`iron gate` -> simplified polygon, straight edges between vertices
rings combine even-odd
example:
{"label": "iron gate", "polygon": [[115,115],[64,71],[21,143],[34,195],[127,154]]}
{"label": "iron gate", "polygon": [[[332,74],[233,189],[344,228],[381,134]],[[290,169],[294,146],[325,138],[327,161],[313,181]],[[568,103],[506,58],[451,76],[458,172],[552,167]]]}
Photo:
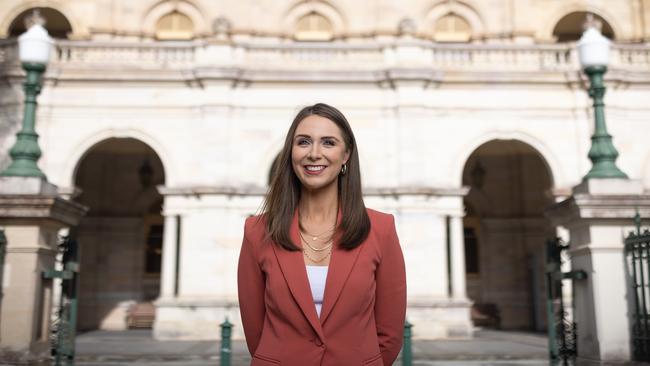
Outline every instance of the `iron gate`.
{"label": "iron gate", "polygon": [[43,273],[44,278],[51,279],[57,278],[61,280],[61,292],[59,305],[53,323],[51,337],[51,348],[56,366],[74,366],[77,307],[78,279],[78,246],[76,240],[68,236],[62,237],[58,247],[59,251],[62,255],[61,265],[62,271],[55,270],[47,271]]}
{"label": "iron gate", "polygon": [[564,280],[576,280],[586,278],[586,272],[581,270],[566,272],[562,272],[562,265],[564,261],[562,258],[562,253],[569,248],[569,244],[564,244],[560,238],[556,238],[546,242],[546,276],[547,298],[547,313],[549,352],[549,356],[551,365],[574,365],[577,355],[577,324],[573,321],[574,317],[573,301],[570,309],[567,308],[564,302],[563,291],[563,284]]}
{"label": "iron gate", "polygon": [[635,361],[650,361],[650,319],[649,315],[650,309],[650,230],[641,231],[641,219],[638,212],[635,217],[635,222],[636,230],[630,233],[625,240],[625,251],[628,276],[634,296],[634,304],[631,310],[633,311],[632,322],[632,348]]}

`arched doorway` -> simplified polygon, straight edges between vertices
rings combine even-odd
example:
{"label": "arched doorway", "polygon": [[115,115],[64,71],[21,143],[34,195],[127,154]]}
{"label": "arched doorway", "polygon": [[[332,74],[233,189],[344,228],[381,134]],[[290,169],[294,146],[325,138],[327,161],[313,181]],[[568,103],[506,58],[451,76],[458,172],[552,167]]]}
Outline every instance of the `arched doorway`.
{"label": "arched doorway", "polygon": [[554,202],[550,192],[553,185],[551,175],[545,161],[535,149],[525,143],[514,140],[493,140],[478,147],[467,160],[463,173],[463,184],[471,188],[464,200],[466,212],[464,222],[467,282],[467,295],[474,303],[472,317],[475,325],[504,329],[533,330],[541,331],[546,328],[544,280],[544,244],[546,239],[554,236],[554,229],[543,215],[543,210]]}
{"label": "arched doorway", "polygon": [[17,16],[12,22],[7,33],[11,37],[17,37],[26,31],[25,20],[33,15],[34,11],[38,11],[40,15],[45,21],[44,27],[46,28],[50,36],[54,38],[65,39],[72,33],[72,28],[70,23],[66,17],[62,13],[55,9],[46,7],[41,7],[39,8],[32,8],[24,11]]}
{"label": "arched doorway", "polygon": [[162,163],[156,153],[147,145],[139,140],[128,138],[112,138],[100,142],[89,150],[78,164],[75,177],[75,185],[82,191],[75,199],[89,208],[89,212],[79,225],[77,235],[80,246],[80,277],[78,326],[79,330],[104,329],[125,329],[129,327],[151,327],[155,313],[152,301],[159,296],[162,247],[163,219],[161,213],[163,198],[158,192],[156,186],[164,183],[165,175]]}
{"label": "arched doorway", "polygon": [[[587,22],[592,21],[600,25],[602,34],[606,37],[612,40],[616,37],[611,25],[600,16],[596,14],[585,12],[573,12],[566,15],[560,19],[553,29],[553,35],[558,42],[574,42],[580,39],[584,31],[584,27]],[[589,21],[589,17],[593,17],[593,19]]]}

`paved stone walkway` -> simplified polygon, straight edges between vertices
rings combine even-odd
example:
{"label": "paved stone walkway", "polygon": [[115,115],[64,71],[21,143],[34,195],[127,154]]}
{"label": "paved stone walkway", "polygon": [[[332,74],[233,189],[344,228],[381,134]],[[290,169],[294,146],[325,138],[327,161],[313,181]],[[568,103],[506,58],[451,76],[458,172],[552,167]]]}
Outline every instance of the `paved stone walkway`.
{"label": "paved stone walkway", "polygon": [[[219,366],[219,343],[214,341],[158,341],[153,339],[150,331],[133,330],[129,331],[95,331],[77,335],[77,355],[76,366]],[[468,340],[415,341],[413,345],[414,366],[536,366],[549,365],[547,358],[547,338],[541,334],[482,330],[475,333],[475,338]],[[243,341],[234,341],[233,345],[232,366],[249,366],[250,357]],[[594,366],[600,364],[592,363],[579,363],[580,366]],[[401,365],[398,359],[395,366]]]}
{"label": "paved stone walkway", "polygon": [[[212,341],[158,341],[153,339],[150,331],[133,330],[120,332],[98,331],[81,334],[77,337],[77,366],[121,366],[125,365],[142,366],[162,365],[167,366],[215,366],[219,364],[219,343]],[[546,339],[543,335],[524,333],[485,331],[479,331],[473,340],[414,341],[413,347],[414,365],[422,366],[429,365],[444,366],[477,365],[523,365],[530,366],[547,365]],[[243,341],[234,341],[233,346],[232,366],[247,366],[251,360]]]}

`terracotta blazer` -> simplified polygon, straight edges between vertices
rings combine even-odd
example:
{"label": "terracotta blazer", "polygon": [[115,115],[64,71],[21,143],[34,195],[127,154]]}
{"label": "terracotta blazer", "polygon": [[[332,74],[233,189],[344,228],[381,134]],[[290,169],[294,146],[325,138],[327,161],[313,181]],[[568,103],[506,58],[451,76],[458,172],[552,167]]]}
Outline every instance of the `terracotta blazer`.
{"label": "terracotta blazer", "polygon": [[[362,366],[390,366],[397,357],[402,345],[406,303],[405,264],[395,228],[393,216],[372,210],[367,210],[372,225],[368,238],[358,247],[349,251],[335,247],[331,255],[320,319],[314,305],[302,252],[288,251],[265,239],[265,221],[254,216],[246,220],[238,268],[238,291],[240,308],[247,344],[252,357],[251,366]],[[296,213],[290,232],[292,240],[300,247],[298,218]]]}

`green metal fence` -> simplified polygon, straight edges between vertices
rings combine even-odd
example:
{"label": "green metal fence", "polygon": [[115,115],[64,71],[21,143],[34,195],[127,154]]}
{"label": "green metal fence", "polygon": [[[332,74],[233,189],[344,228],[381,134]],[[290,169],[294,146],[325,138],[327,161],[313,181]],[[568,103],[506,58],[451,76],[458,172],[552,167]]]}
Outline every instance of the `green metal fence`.
{"label": "green metal fence", "polygon": [[58,312],[52,328],[52,341],[51,348],[55,366],[73,366],[75,362],[75,345],[77,310],[78,274],[79,270],[78,257],[78,248],[76,240],[69,237],[63,237],[59,246],[59,250],[62,254],[62,271],[50,270],[43,273],[43,277],[47,279],[61,279],[61,294]]}
{"label": "green metal fence", "polygon": [[650,361],[650,318],[649,314],[650,310],[650,232],[648,229],[641,231],[641,219],[637,212],[635,219],[636,230],[630,233],[625,240],[625,252],[627,264],[628,279],[634,299],[634,303],[631,309],[633,313],[632,320],[632,348],[635,361]]}
{"label": "green metal fence", "polygon": [[549,360],[551,365],[561,365],[566,366],[575,364],[577,355],[577,325],[573,318],[574,309],[572,304],[568,307],[564,301],[564,285],[565,280],[578,280],[584,279],[588,276],[582,270],[562,272],[563,259],[561,254],[569,248],[569,244],[564,244],[560,238],[556,238],[547,242],[546,247],[546,269],[547,309]]}

